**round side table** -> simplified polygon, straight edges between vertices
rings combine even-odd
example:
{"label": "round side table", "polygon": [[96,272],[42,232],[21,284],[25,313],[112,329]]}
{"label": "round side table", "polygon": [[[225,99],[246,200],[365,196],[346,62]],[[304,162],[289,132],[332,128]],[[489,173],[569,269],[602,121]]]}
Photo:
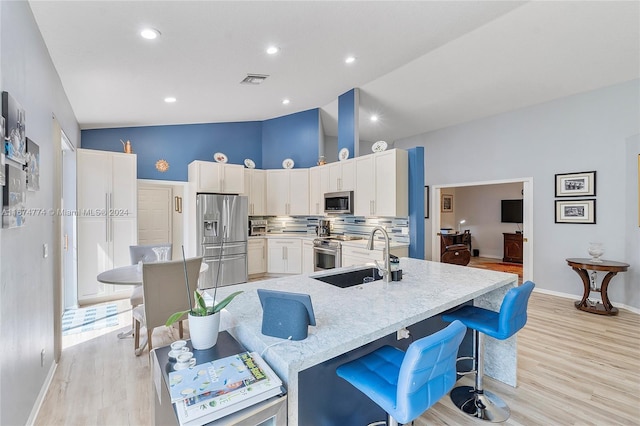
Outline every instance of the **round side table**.
{"label": "round side table", "polygon": [[[592,313],[603,315],[618,315],[618,309],[614,307],[609,300],[607,293],[608,286],[610,281],[617,273],[626,271],[630,265],[625,263],[613,261],[604,260],[600,262],[594,262],[587,258],[566,258],[568,264],[582,279],[584,286],[584,294],[581,300],[574,303],[577,309]],[[595,287],[591,287],[588,270],[607,272],[599,288]],[[592,291],[600,292],[602,303],[589,301],[588,297]]]}

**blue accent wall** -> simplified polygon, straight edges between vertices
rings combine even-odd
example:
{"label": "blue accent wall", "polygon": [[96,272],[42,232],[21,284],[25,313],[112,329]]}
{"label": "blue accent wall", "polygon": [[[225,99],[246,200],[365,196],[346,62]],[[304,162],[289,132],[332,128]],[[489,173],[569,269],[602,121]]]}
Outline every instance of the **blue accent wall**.
{"label": "blue accent wall", "polygon": [[356,89],[353,89],[339,96],[338,101],[338,153],[342,148],[347,148],[349,151],[349,158],[353,158],[355,153],[355,147],[356,143],[355,136],[355,128],[357,124],[355,119],[356,109]]}
{"label": "blue accent wall", "polygon": [[408,149],[409,177],[409,232],[410,236],[409,257],[420,259],[425,259],[424,228],[424,181],[424,147],[417,147]]}
{"label": "blue accent wall", "polygon": [[282,168],[283,159],[291,158],[295,164],[295,168],[308,168],[316,165],[319,153],[318,138],[320,119],[320,112],[318,108],[263,121],[262,126],[262,169],[273,169]]}
{"label": "blue accent wall", "polygon": [[[138,161],[137,168],[139,179],[148,179],[182,181],[188,181],[188,164],[195,160],[213,161],[213,153],[222,152],[228,157],[228,162],[234,164],[243,164],[245,158],[250,158],[255,162],[257,168],[263,168],[262,153],[262,122],[253,121],[251,122],[217,123],[135,127],[83,130],[81,134],[81,148],[121,152],[123,148],[120,140],[130,140]],[[169,162],[169,171],[162,173],[156,170],[155,164],[161,158]],[[317,144],[317,134],[314,139]]]}

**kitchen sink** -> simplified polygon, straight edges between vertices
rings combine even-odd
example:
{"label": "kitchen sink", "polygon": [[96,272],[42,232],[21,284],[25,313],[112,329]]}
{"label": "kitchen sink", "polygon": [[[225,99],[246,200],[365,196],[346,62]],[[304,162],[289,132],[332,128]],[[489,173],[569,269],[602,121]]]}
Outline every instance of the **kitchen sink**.
{"label": "kitchen sink", "polygon": [[314,277],[313,278],[338,287],[345,288],[357,285],[363,284],[365,278],[373,278],[373,282],[382,279],[382,277],[379,273],[377,268],[366,268],[357,270],[329,275]]}

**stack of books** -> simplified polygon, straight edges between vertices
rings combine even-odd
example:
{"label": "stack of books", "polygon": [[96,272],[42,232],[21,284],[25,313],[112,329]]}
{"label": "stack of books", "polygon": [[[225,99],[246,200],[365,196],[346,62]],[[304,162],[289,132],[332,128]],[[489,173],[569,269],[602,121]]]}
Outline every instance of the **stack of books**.
{"label": "stack of books", "polygon": [[203,425],[282,393],[282,382],[261,357],[257,352],[245,352],[197,365],[191,368],[170,372],[169,377],[170,393],[172,402],[175,406],[178,419],[181,425],[190,426]]}

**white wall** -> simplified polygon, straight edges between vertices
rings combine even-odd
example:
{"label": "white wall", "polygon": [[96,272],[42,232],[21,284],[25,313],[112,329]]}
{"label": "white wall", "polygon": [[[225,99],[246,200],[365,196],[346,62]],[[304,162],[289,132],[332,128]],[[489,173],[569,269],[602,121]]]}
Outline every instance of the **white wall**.
{"label": "white wall", "polygon": [[[533,272],[534,281],[539,288],[578,296],[582,294],[582,284],[578,276],[567,266],[565,259],[571,257],[588,257],[587,250],[589,241],[602,241],[605,246],[605,258],[630,263],[634,269],[639,267],[637,255],[638,229],[629,230],[624,226],[626,213],[637,200],[627,194],[631,192],[624,184],[632,173],[626,171],[631,148],[636,149],[637,142],[627,142],[628,138],[639,133],[640,99],[640,79],[459,125],[407,138],[396,142],[396,148],[425,147],[425,185],[440,185],[533,177],[533,235],[528,236],[533,246],[534,267]],[[597,170],[597,225],[554,224],[554,174],[586,171]],[[613,278],[609,291],[612,301],[640,308],[640,300],[629,296],[638,292],[637,281],[631,282],[632,274]],[[427,219],[427,244],[429,248],[431,222]]]}
{"label": "white wall", "polygon": [[[27,217],[24,228],[0,230],[0,280],[1,286],[0,305],[0,346],[4,349],[1,358],[0,381],[1,385],[0,424],[5,425],[25,424],[53,363],[53,317],[54,251],[59,249],[61,241],[54,241],[54,217],[50,216]],[[0,89],[10,93],[26,110],[26,135],[39,144],[41,161],[40,192],[28,192],[26,208],[53,208],[54,176],[52,114],[56,117],[72,143],[77,146],[80,139],[80,132],[73,113],[26,1],[1,1],[0,6]],[[45,259],[42,255],[44,243],[49,245],[49,257]],[[40,354],[45,349],[45,364],[41,367]]]}

